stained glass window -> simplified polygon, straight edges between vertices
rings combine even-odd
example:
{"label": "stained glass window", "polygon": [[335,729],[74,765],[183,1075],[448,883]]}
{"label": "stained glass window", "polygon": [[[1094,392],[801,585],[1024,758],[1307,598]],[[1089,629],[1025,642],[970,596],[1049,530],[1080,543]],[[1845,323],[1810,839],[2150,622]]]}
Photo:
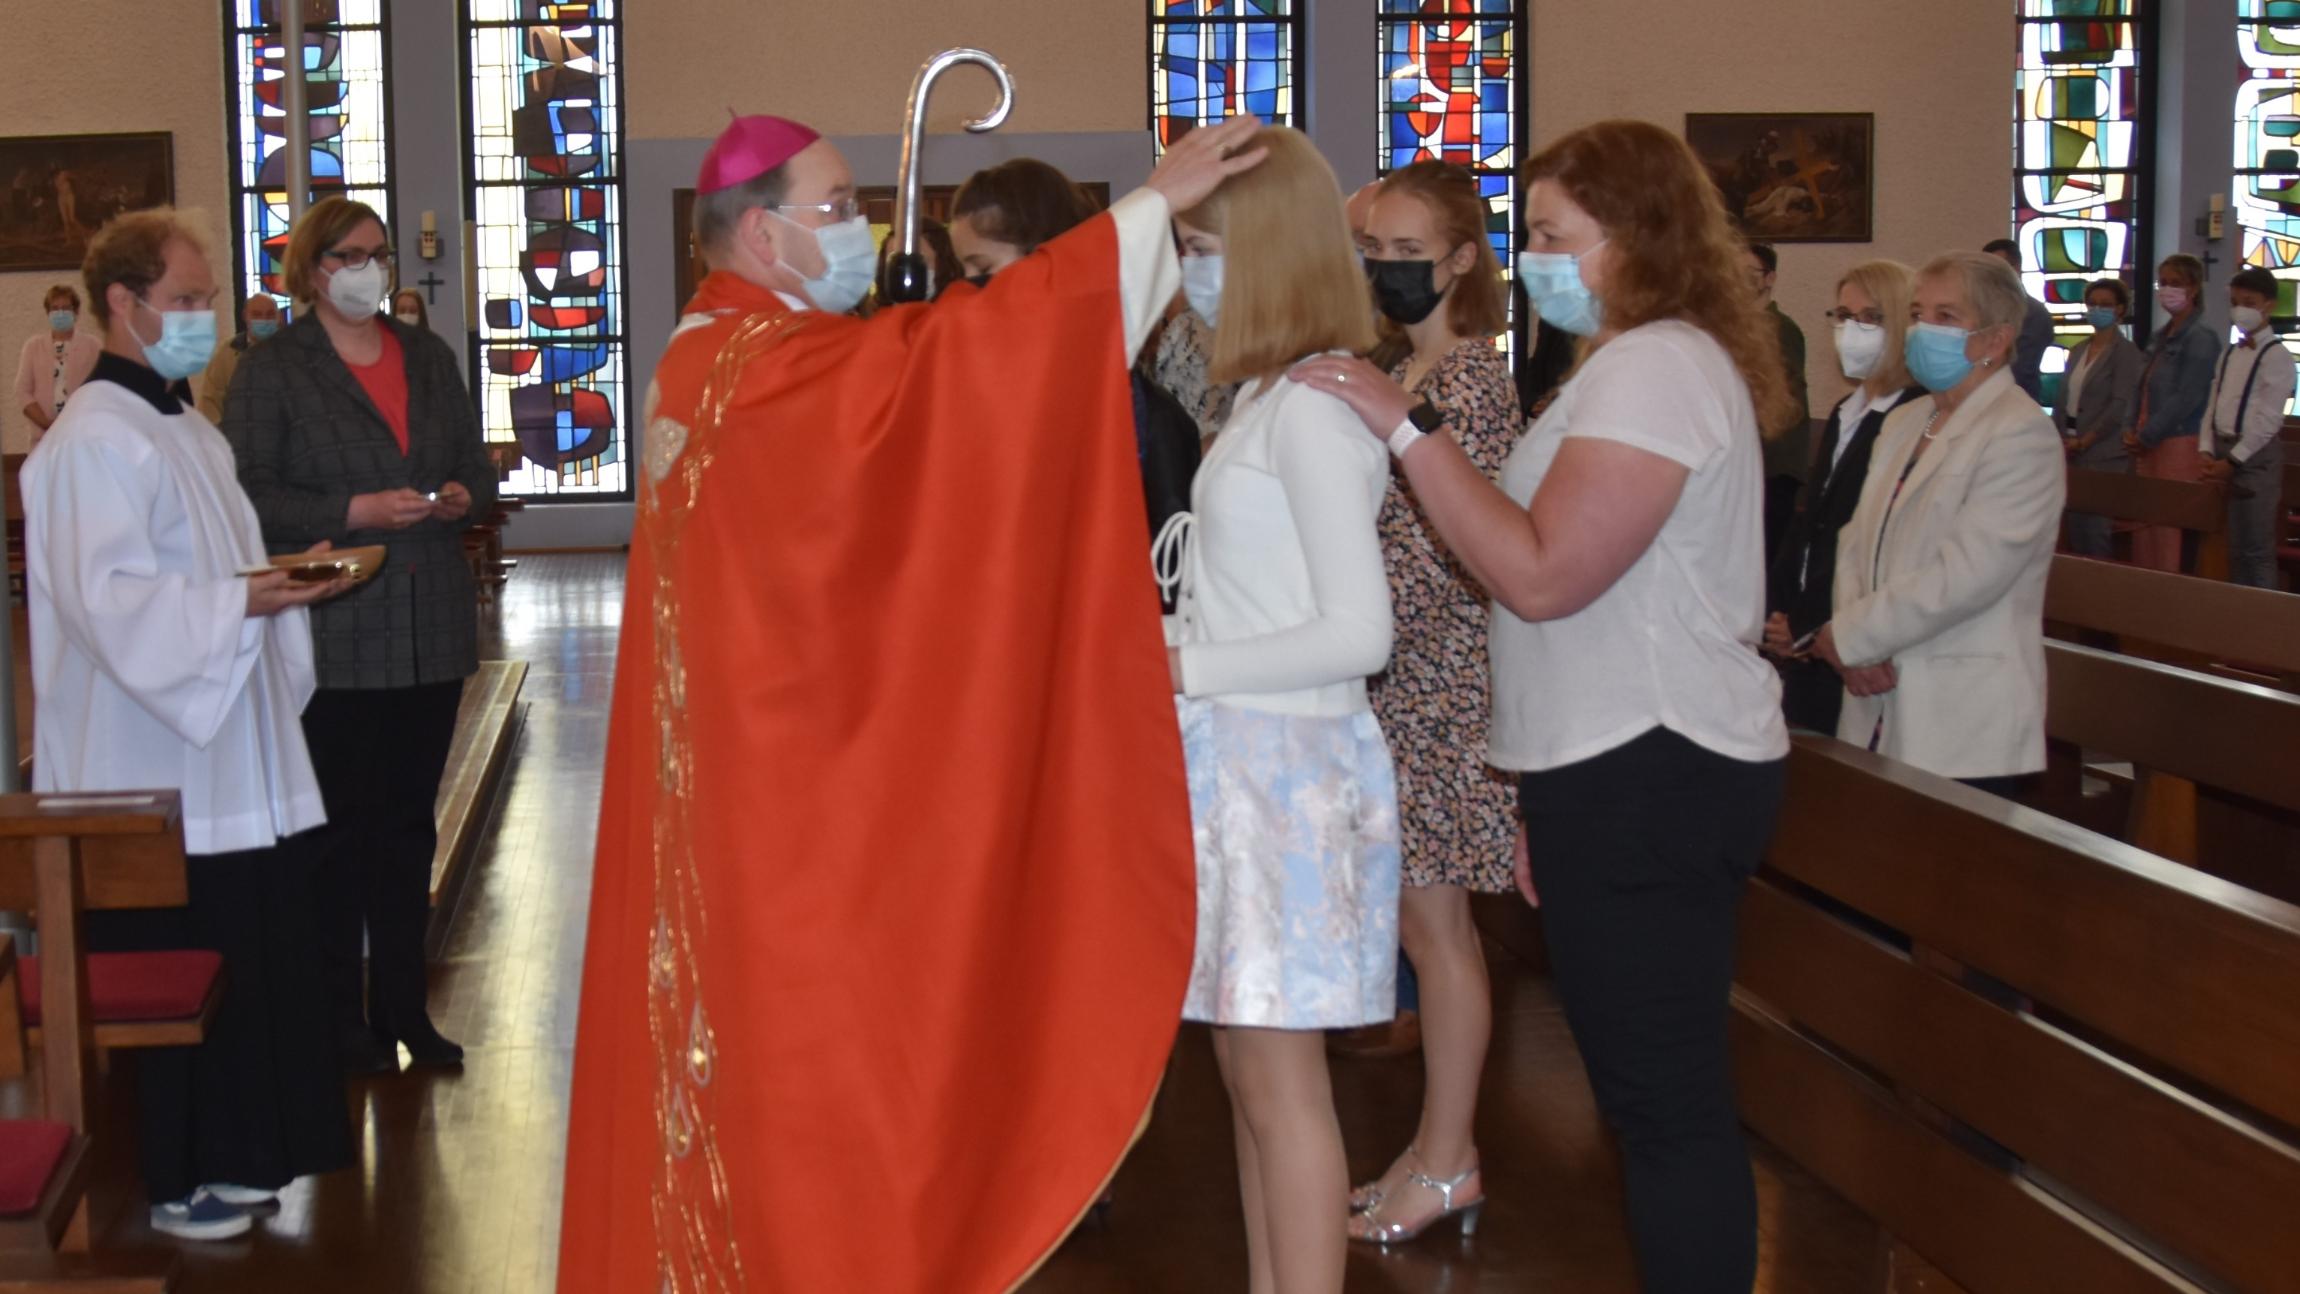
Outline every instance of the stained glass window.
{"label": "stained glass window", "polygon": [[[2013,236],[2022,251],[2026,289],[2049,306],[2056,323],[2055,344],[2043,361],[2045,402],[2056,403],[2069,352],[2092,331],[2083,321],[2085,284],[2096,277],[2121,277],[2137,288],[2136,299],[2145,300],[2148,247],[2144,212],[2150,182],[2144,172],[2150,71],[2144,56],[2153,46],[2147,0],[2018,0]],[[2146,311],[2135,310],[2138,326],[2146,327]]]}
{"label": "stained glass window", "polygon": [[[302,61],[306,73],[311,155],[310,174],[314,198],[344,195],[367,203],[389,218],[388,47],[382,0],[301,0],[306,23]],[[243,297],[265,289],[287,304],[279,272],[288,234],[287,155],[283,148],[288,57],[278,23],[278,0],[226,0],[234,57],[232,132],[235,156],[233,183],[234,262]]]}
{"label": "stained glass window", "polygon": [[1295,0],[1150,0],[1151,112],[1156,146],[1159,152],[1191,128],[1248,113],[1274,125],[1298,125],[1298,94],[1303,46],[1300,11],[1308,6]]}
{"label": "stained glass window", "polygon": [[621,32],[617,0],[464,0],[468,59],[471,207],[478,310],[472,365],[485,435],[491,443],[516,443],[524,457],[503,486],[507,494],[546,499],[628,497],[630,488],[622,127]]}
{"label": "stained glass window", "polygon": [[2246,77],[2238,85],[2235,107],[2235,212],[2240,228],[2242,264],[2267,269],[2280,280],[2272,321],[2288,347],[2300,349],[2300,199],[2300,0],[2238,0],[2238,40]]}
{"label": "stained glass window", "polygon": [[[1379,18],[1379,69],[1381,74],[1378,171],[1383,174],[1429,158],[1459,164],[1476,176],[1488,205],[1487,234],[1507,274],[1511,272],[1515,231],[1515,175],[1521,156],[1525,93],[1516,72],[1518,52],[1524,47],[1525,9],[1509,0],[1382,0]],[[1509,350],[1517,350],[1514,292]]]}

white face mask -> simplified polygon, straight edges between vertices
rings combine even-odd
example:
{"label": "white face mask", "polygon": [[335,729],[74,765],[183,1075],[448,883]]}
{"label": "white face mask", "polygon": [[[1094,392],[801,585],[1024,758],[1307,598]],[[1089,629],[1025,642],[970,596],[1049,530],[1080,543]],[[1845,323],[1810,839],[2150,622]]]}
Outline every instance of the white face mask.
{"label": "white face mask", "polygon": [[845,313],[859,305],[871,289],[876,273],[877,250],[867,218],[859,214],[848,220],[812,229],[769,209],[771,214],[796,228],[808,231],[815,239],[826,267],[820,277],[803,279],[804,292],[819,310],[835,314]]}
{"label": "white face mask", "polygon": [[396,312],[395,317],[402,325],[412,328],[421,327],[421,319],[419,315],[413,312]]}
{"label": "white face mask", "polygon": [[1883,355],[1886,341],[1886,329],[1881,325],[1871,325],[1852,319],[1838,321],[1835,328],[1834,341],[1842,372],[1849,380],[1862,381],[1874,375]]}
{"label": "white face mask", "polygon": [[2231,309],[2230,315],[2231,321],[2241,333],[2249,335],[2264,326],[2267,321],[2263,312],[2258,309],[2250,307],[2238,306]]}
{"label": "white face mask", "polygon": [[355,320],[364,319],[378,312],[388,292],[388,275],[381,261],[372,260],[358,268],[338,268],[331,277],[326,288],[329,301],[346,316]]}
{"label": "white face mask", "polygon": [[1220,254],[1185,256],[1180,261],[1184,293],[1192,309],[1211,326],[1218,326],[1224,279],[1224,257]]}

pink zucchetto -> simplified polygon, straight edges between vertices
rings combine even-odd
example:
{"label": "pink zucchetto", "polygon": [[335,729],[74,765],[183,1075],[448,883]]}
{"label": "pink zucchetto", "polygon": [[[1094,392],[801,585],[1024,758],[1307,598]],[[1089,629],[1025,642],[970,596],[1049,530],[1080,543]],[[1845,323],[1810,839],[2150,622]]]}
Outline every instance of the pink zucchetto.
{"label": "pink zucchetto", "polygon": [[800,123],[775,116],[758,115],[736,117],[714,142],[701,167],[697,182],[697,194],[709,194],[753,180],[780,166],[821,137],[818,132]]}

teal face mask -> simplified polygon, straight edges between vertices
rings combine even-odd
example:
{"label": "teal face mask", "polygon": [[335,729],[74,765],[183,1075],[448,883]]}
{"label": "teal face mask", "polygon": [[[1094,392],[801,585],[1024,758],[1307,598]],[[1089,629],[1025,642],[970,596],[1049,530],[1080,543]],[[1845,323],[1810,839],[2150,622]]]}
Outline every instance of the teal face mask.
{"label": "teal face mask", "polygon": [[140,300],[139,305],[157,315],[162,321],[161,335],[157,340],[146,341],[131,323],[129,330],[144,351],[146,363],[163,378],[172,381],[189,377],[202,371],[213,357],[219,335],[213,310],[163,312]]}
{"label": "teal face mask", "polygon": [[1920,322],[1911,325],[1906,338],[1904,350],[1907,365],[1912,375],[1929,390],[1937,393],[1954,389],[1969,376],[1976,365],[1964,355],[1970,332],[1944,325]]}
{"label": "teal face mask", "polygon": [[1521,252],[1518,258],[1518,274],[1530,301],[1541,319],[1573,335],[1588,336],[1598,331],[1602,320],[1602,305],[1580,277],[1579,260],[1605,244],[1601,241],[1583,253],[1559,253]]}

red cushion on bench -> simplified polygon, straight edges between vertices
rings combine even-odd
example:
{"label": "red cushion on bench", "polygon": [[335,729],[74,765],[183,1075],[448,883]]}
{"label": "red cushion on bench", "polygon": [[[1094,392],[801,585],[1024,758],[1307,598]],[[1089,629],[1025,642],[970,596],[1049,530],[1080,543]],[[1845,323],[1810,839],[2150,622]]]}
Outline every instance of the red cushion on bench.
{"label": "red cushion on bench", "polygon": [[[221,954],[207,950],[89,954],[87,975],[93,1021],[105,1024],[184,1019],[198,1014],[223,967]],[[39,1025],[41,1016],[39,956],[19,958],[19,991],[25,1025]]]}
{"label": "red cushion on bench", "polygon": [[47,1186],[67,1150],[72,1133],[70,1126],[59,1122],[24,1120],[0,1120],[0,1216],[20,1215],[32,1212],[38,1207]]}

